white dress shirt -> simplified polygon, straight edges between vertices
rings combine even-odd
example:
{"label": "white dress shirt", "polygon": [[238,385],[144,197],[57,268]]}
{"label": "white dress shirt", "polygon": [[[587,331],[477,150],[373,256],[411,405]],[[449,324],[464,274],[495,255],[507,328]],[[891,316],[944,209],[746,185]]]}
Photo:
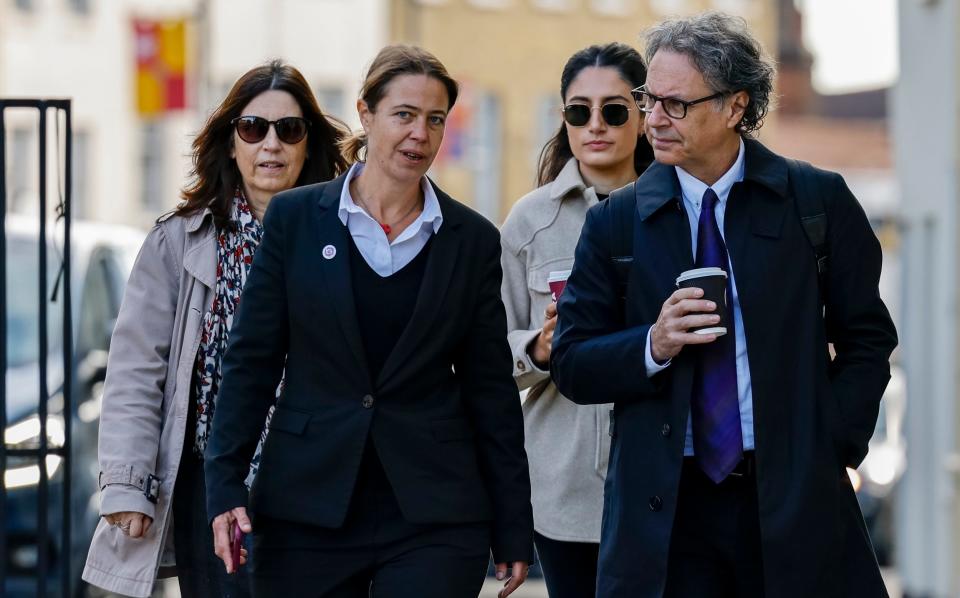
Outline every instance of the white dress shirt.
{"label": "white dress shirt", "polygon": [[380,224],[363,209],[354,202],[350,192],[350,181],[362,172],[365,163],[357,162],[349,170],[341,193],[338,214],[341,221],[347,227],[352,238],[360,253],[370,267],[382,277],[388,277],[401,269],[412,261],[424,247],[432,235],[438,232],[442,224],[443,220],[438,199],[432,186],[426,176],[422,177],[420,183],[424,198],[424,205],[421,214],[391,242]]}
{"label": "white dress shirt", "polygon": [[[743,445],[744,450],[754,450],[754,443],[752,389],[745,334],[740,303],[733,270],[732,261],[729,262],[728,269],[732,291],[737,373],[738,395]],[[706,184],[679,167],[675,167],[680,184],[684,203],[690,224],[692,244],[692,255],[696,255],[701,204],[703,195],[708,188]],[[745,171],[744,160],[745,145],[741,139],[737,159],[729,170],[710,187],[717,195],[719,199],[715,207],[715,216],[721,234],[725,242],[724,219],[727,200],[734,184],[743,180]],[[648,333],[645,360],[648,377],[670,366],[670,362],[659,364],[653,359],[650,338]],[[692,435],[692,418],[688,417],[684,453],[686,457],[694,455]]]}

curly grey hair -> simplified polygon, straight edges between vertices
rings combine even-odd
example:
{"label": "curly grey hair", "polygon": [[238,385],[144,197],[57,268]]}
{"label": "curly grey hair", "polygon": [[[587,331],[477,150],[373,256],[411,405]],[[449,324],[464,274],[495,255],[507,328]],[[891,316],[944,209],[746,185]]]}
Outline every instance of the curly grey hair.
{"label": "curly grey hair", "polygon": [[764,55],[760,44],[750,33],[744,19],[712,11],[687,18],[665,21],[645,31],[646,44],[645,56],[648,66],[658,50],[663,49],[688,55],[714,92],[734,93],[743,90],[749,95],[749,103],[737,129],[739,133],[748,134],[759,129],[771,105],[775,68],[772,61]]}

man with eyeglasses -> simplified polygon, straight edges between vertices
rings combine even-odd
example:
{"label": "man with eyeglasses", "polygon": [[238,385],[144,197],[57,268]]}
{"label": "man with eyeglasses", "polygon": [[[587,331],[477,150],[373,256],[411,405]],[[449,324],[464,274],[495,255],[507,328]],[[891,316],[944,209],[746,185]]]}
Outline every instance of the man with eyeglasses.
{"label": "man with eyeglasses", "polygon": [[[580,403],[615,403],[596,596],[601,597],[870,597],[887,595],[845,467],[856,467],[864,458],[889,374],[889,357],[897,342],[896,331],[878,292],[882,251],[863,211],[840,176],[774,154],[750,136],[763,124],[775,72],[741,19],[708,13],[661,24],[647,32],[648,79],[634,93],[657,161],[636,181],[588,212],[565,291],[559,300],[551,372],[561,393]],[[726,294],[710,302],[699,287],[676,289],[681,272],[703,268],[722,269]],[[731,326],[717,330],[721,314]]]}

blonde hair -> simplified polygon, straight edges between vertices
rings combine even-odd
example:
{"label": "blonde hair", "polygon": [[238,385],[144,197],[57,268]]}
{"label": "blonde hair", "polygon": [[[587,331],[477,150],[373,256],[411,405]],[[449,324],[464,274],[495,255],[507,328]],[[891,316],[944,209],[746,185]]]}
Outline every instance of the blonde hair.
{"label": "blonde hair", "polygon": [[[399,44],[384,47],[377,55],[369,67],[360,90],[360,97],[367,105],[371,112],[375,112],[377,106],[386,94],[388,85],[398,76],[412,74],[426,75],[439,81],[446,89],[448,97],[448,110],[454,106],[459,92],[459,85],[450,75],[445,66],[431,52],[419,47]],[[349,164],[365,159],[365,151],[368,141],[366,133],[361,129],[342,139],[339,144],[342,153]]]}

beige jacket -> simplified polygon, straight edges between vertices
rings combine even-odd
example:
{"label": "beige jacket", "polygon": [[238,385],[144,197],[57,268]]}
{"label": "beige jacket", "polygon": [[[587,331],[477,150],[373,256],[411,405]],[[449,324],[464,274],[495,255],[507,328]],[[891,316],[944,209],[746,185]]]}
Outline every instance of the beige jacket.
{"label": "beige jacket", "polygon": [[551,271],[568,270],[572,267],[575,249],[588,208],[598,202],[593,188],[585,188],[576,160],[571,158],[553,182],[530,192],[516,203],[501,229],[503,280],[502,292],[508,319],[508,338],[513,354],[514,376],[520,389],[529,389],[523,405],[526,445],[530,469],[535,530],[539,533],[555,540],[577,542],[599,542],[603,500],[603,487],[609,453],[608,428],[610,405],[578,405],[562,396],[550,379],[549,372],[536,367],[526,349],[539,335],[544,319],[544,312],[551,299],[547,278]]}
{"label": "beige jacket", "polygon": [[[87,582],[113,592],[140,597],[149,597],[161,565],[173,565],[171,501],[184,442],[191,379],[200,339],[202,316],[211,304],[216,271],[215,228],[209,211],[186,218],[171,216],[158,223],[147,236],[131,273],[112,338],[103,393],[99,435],[99,462],[101,473],[101,515],[122,511],[143,512],[154,519],[146,537],[133,540],[101,520],[95,532],[82,576]],[[123,477],[137,478],[150,474],[160,479],[157,504],[151,503],[140,489],[119,482],[103,486],[104,479]]]}

